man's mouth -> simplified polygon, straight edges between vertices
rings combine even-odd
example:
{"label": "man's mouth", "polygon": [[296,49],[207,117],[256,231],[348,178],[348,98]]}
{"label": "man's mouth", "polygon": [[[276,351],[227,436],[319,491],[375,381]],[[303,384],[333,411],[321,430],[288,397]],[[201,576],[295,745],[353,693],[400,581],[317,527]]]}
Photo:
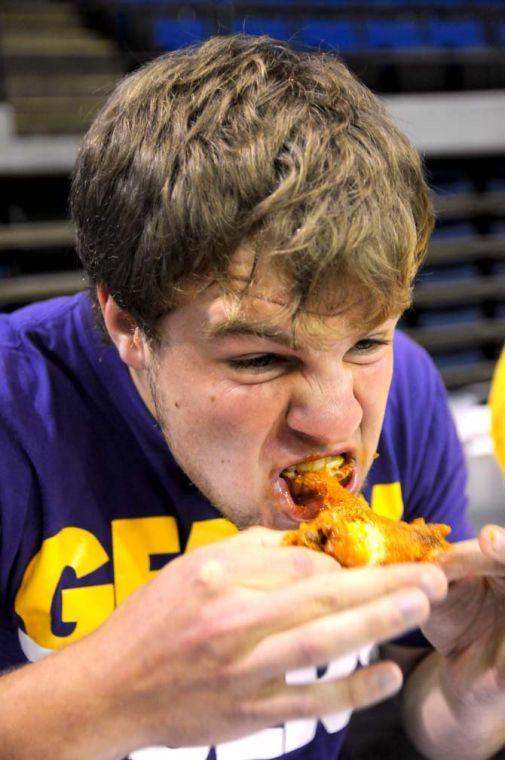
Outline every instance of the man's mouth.
{"label": "man's mouth", "polygon": [[309,485],[305,482],[307,473],[318,473],[322,484],[329,479],[335,479],[344,487],[350,490],[354,490],[357,480],[356,460],[349,454],[343,453],[335,456],[320,457],[312,456],[301,462],[286,468],[280,474],[278,484],[275,489],[279,498],[281,510],[296,522],[312,520],[324,506],[325,488],[314,488],[314,477],[307,478],[312,481]]}

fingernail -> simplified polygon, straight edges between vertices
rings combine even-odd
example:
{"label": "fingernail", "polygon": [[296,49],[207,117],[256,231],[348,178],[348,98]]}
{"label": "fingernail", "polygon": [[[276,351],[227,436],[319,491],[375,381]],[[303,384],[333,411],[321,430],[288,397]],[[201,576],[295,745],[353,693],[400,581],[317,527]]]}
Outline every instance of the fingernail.
{"label": "fingernail", "polygon": [[376,685],[379,692],[385,694],[393,693],[401,687],[402,683],[401,677],[397,672],[380,668],[375,675]]}
{"label": "fingernail", "polygon": [[402,616],[406,622],[417,622],[421,619],[425,608],[422,597],[409,595],[410,596],[403,596],[398,599],[398,607]]}
{"label": "fingernail", "polygon": [[488,534],[493,548],[496,552],[500,553],[505,551],[505,531],[499,527],[493,527],[489,529]]}

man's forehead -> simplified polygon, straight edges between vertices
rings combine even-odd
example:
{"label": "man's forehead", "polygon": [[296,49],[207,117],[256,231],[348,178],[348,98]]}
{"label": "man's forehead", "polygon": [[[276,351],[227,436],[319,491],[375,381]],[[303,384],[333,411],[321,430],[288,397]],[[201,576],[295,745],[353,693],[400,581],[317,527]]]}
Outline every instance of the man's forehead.
{"label": "man's forehead", "polygon": [[331,341],[348,336],[360,335],[364,329],[363,308],[354,304],[340,304],[339,309],[329,314],[323,311],[305,310],[293,315],[293,306],[285,292],[269,291],[251,284],[245,292],[215,292],[214,297],[209,299],[204,316],[203,335],[209,339],[233,335],[248,334],[273,339],[280,343],[295,346],[305,343],[322,345],[325,340]]}
{"label": "man's forehead", "polygon": [[[298,310],[293,280],[282,267],[277,258],[258,255],[249,247],[245,246],[237,250],[231,261],[225,282],[221,285],[225,298],[225,309],[253,315],[257,312],[268,312],[271,318],[276,321],[282,319]],[[303,313],[316,319],[329,318],[343,314],[356,305],[357,299],[352,304],[348,296],[344,302],[335,292],[332,306],[328,307],[328,299],[313,297],[310,304],[304,305]]]}
{"label": "man's forehead", "polygon": [[339,338],[362,336],[378,325],[371,325],[369,318],[369,299],[355,290],[351,298],[349,289],[336,288],[320,297],[314,296],[301,308],[287,273],[275,266],[269,257],[257,257],[251,249],[244,247],[235,254],[229,266],[226,278],[207,282],[205,286],[187,290],[184,312],[184,318],[196,319],[198,331],[203,338],[209,339],[231,335],[246,334],[270,337],[291,345],[321,345],[326,337],[330,343]]}
{"label": "man's forehead", "polygon": [[235,252],[228,269],[225,288],[231,295],[236,295],[242,298],[247,294],[253,299],[257,299],[285,308],[289,308],[290,294],[292,287],[292,283],[289,278],[276,263],[274,258],[258,256],[249,246],[244,246]]}

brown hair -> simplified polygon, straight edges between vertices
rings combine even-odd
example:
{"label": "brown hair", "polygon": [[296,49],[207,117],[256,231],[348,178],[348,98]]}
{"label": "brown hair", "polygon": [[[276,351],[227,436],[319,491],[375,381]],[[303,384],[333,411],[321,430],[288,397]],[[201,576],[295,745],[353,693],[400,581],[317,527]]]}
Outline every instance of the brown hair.
{"label": "brown hair", "polygon": [[393,123],[376,97],[350,73],[335,55],[292,50],[289,45],[266,37],[235,36],[213,37],[202,44],[163,55],[121,81],[91,127],[82,144],[74,174],[71,205],[77,229],[78,251],[91,284],[104,284],[120,306],[130,313],[147,336],[154,336],[157,319],[177,304],[183,284],[194,279],[225,281],[231,257],[241,243],[252,245],[257,257],[288,277],[291,286],[290,301],[292,313],[334,297],[343,298],[352,290],[367,296],[367,321],[379,321],[404,309],[409,303],[412,280],[425,252],[434,217],[418,154]]}

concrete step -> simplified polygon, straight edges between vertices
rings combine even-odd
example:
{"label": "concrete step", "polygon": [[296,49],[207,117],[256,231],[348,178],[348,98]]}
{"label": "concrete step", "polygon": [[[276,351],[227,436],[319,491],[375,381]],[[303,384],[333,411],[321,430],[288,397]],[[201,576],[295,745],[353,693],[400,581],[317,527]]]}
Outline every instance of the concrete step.
{"label": "concrete step", "polygon": [[445,326],[439,325],[433,327],[406,329],[405,332],[429,351],[435,352],[457,350],[471,346],[481,345],[487,343],[493,343],[502,342],[505,334],[505,318],[497,318]]}
{"label": "concrete step", "polygon": [[427,261],[428,265],[451,264],[460,264],[464,262],[482,259],[505,260],[505,235],[498,234],[491,236],[476,236],[464,239],[442,240],[432,240],[429,245],[429,250]]}
{"label": "concrete step", "polygon": [[439,196],[434,198],[437,217],[445,219],[465,219],[469,217],[482,216],[482,215],[501,216],[505,214],[505,192],[499,191],[479,194],[471,193],[465,193],[449,196]]}
{"label": "concrete step", "polygon": [[37,300],[41,300],[64,295],[69,295],[85,289],[87,285],[82,271],[68,271],[46,274],[30,275],[0,279],[0,304],[4,306],[21,304]]}
{"label": "concrete step", "polygon": [[75,9],[69,4],[65,4],[50,2],[37,2],[22,0],[3,0],[0,10],[0,14],[4,20],[9,23],[11,20],[21,24],[42,17],[51,19],[55,24],[60,23],[75,23],[76,15]]}
{"label": "concrete step", "polygon": [[465,305],[480,303],[484,301],[496,301],[505,302],[505,275],[498,276],[477,277],[467,280],[451,280],[429,283],[421,281],[414,290],[414,302],[415,308],[431,308],[435,306],[446,307],[460,304]]}
{"label": "concrete step", "polygon": [[103,96],[84,95],[79,97],[64,97],[38,96],[22,98],[12,98],[11,103],[15,112],[15,119],[16,131],[18,135],[47,134],[71,134],[80,133],[86,130],[98,110],[104,102]]}
{"label": "concrete step", "polygon": [[24,54],[12,54],[4,56],[4,68],[7,82],[10,76],[29,75],[36,71],[38,75],[43,76],[59,75],[63,71],[70,75],[79,75],[86,71],[86,75],[112,73],[119,75],[122,71],[120,62],[117,54],[106,56],[99,54],[73,54],[53,56],[42,54],[33,55]]}
{"label": "concrete step", "polygon": [[0,250],[32,250],[65,248],[73,246],[75,237],[73,224],[67,220],[59,222],[44,222],[17,224],[0,226]]}
{"label": "concrete step", "polygon": [[15,130],[15,118],[13,109],[11,105],[5,102],[0,102],[0,151],[4,148],[1,148],[9,142]]}
{"label": "concrete step", "polygon": [[65,134],[53,133],[49,135],[30,135],[19,137],[13,132],[11,139],[0,144],[0,174],[5,177],[13,177],[41,175],[45,176],[60,175],[70,175],[82,138],[82,134]]}
{"label": "concrete step", "polygon": [[76,29],[72,34],[57,36],[53,33],[35,35],[24,33],[18,33],[5,35],[2,44],[4,56],[24,55],[29,56],[48,56],[52,57],[63,56],[83,56],[114,55],[116,51],[115,45],[111,42],[97,36],[93,36],[80,29]]}
{"label": "concrete step", "polygon": [[0,20],[4,33],[8,34],[14,31],[25,31],[28,33],[40,32],[48,29],[56,30],[60,33],[65,33],[79,25],[79,19],[76,13],[65,7],[50,6],[46,9],[40,9],[29,12],[5,9],[0,10]]}
{"label": "concrete step", "polygon": [[496,362],[483,360],[478,362],[474,362],[470,364],[458,366],[446,367],[441,368],[440,372],[444,381],[445,386],[449,389],[490,381],[493,374]]}
{"label": "concrete step", "polygon": [[9,77],[7,94],[9,98],[18,97],[49,96],[71,97],[71,96],[108,94],[116,84],[119,75],[112,72],[91,74],[86,73],[78,74],[63,72],[55,72],[49,75],[34,72],[30,74],[19,74]]}

